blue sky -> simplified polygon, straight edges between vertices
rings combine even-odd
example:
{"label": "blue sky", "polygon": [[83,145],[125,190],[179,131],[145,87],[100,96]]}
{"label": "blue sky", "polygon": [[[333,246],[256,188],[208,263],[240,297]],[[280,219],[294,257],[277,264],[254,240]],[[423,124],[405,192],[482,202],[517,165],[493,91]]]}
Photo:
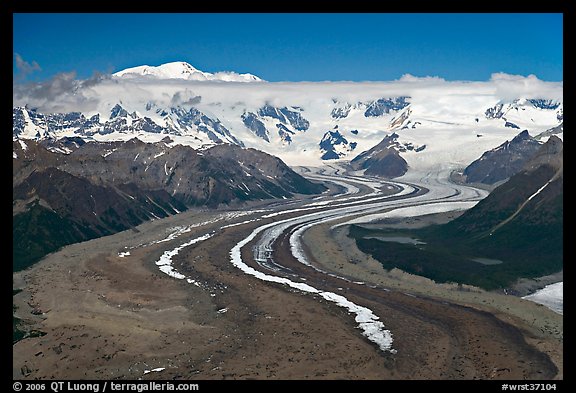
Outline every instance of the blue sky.
{"label": "blue sky", "polygon": [[[534,74],[544,81],[563,81],[563,14],[528,14],[13,14],[13,51],[30,65],[27,80],[43,80],[62,72],[76,71],[79,78],[87,78],[95,72],[113,72],[129,67],[146,64],[157,65],[172,61],[186,61],[201,70],[211,72],[224,71],[249,72],[269,81],[383,81],[397,79],[407,73],[417,76],[437,76],[450,80],[488,80],[495,71],[523,75]],[[32,67],[35,61],[41,70]],[[14,74],[18,71],[14,60]]]}

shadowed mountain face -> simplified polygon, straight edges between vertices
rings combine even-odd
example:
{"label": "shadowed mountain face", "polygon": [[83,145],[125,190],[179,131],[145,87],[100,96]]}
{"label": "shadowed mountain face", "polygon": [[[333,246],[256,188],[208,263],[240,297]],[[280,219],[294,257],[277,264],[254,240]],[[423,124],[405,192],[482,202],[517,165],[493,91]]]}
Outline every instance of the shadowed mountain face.
{"label": "shadowed mountain face", "polygon": [[[371,230],[353,226],[350,233],[355,238],[360,249],[374,256],[388,269],[399,268],[408,272],[425,276],[440,282],[457,282],[475,285],[488,289],[507,287],[520,277],[534,278],[560,271],[563,267],[563,142],[553,135],[522,168],[505,183],[494,189],[486,198],[457,218],[444,225],[437,225],[411,231],[393,230]],[[371,239],[375,236],[390,236],[390,232],[419,239],[423,243],[416,246],[386,242]]]}
{"label": "shadowed mountain face", "polygon": [[360,170],[365,169],[365,175],[378,176],[389,178],[399,177],[405,174],[408,169],[408,163],[399,155],[399,149],[406,149],[397,142],[398,135],[395,133],[387,136],[378,144],[372,148],[358,155],[351,161],[351,165],[354,170]]}
{"label": "shadowed mountain face", "polygon": [[127,142],[72,144],[67,141],[51,144],[47,147],[60,149],[65,142],[71,154],[56,153],[33,141],[15,141],[13,145],[13,255],[14,269],[22,269],[39,259],[44,255],[64,245],[114,233],[134,227],[149,219],[166,217],[184,210],[191,206],[204,206],[216,208],[220,205],[240,205],[243,201],[277,198],[289,198],[295,193],[308,194],[322,192],[325,187],[310,182],[294,172],[279,159],[256,150],[230,145],[217,146],[201,152],[181,145],[170,147],[164,142],[149,144],[134,139]]}
{"label": "shadowed mountain face", "polygon": [[321,157],[322,160],[332,160],[342,158],[348,154],[355,149],[357,144],[354,142],[349,142],[337,129],[335,130],[327,131],[319,144],[320,149],[323,153]]}
{"label": "shadowed mountain face", "polygon": [[519,172],[525,164],[539,149],[541,144],[529,135],[528,131],[524,130],[511,140],[504,143],[496,148],[486,152],[477,160],[471,163],[464,171],[467,183],[476,183],[493,184],[506,179]]}
{"label": "shadowed mountain face", "polygon": [[523,227],[534,226],[533,231],[544,231],[541,226],[552,225],[561,227],[563,208],[562,198],[563,194],[563,142],[553,135],[546,144],[542,145],[529,161],[524,166],[522,170],[513,176],[509,180],[492,191],[488,197],[481,201],[474,207],[448,225],[466,234],[473,234],[481,238],[499,236],[502,231],[507,232],[506,226],[510,225]]}
{"label": "shadowed mountain face", "polygon": [[[489,257],[499,259],[508,262],[508,267],[515,264],[521,266],[533,277],[552,273],[561,270],[563,265],[563,142],[553,135],[524,166],[522,170],[513,176],[505,183],[495,189],[483,200],[460,217],[445,225],[448,231],[459,236]],[[500,269],[507,268],[506,263]]]}

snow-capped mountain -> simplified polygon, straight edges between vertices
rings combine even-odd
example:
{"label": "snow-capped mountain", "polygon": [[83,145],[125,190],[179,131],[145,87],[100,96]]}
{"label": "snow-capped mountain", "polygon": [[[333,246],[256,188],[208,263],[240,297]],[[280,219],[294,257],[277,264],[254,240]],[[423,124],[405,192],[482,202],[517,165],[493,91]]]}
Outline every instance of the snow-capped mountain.
{"label": "snow-capped mountain", "polygon": [[563,106],[561,102],[556,100],[534,99],[516,99],[511,102],[500,102],[494,106],[489,108],[484,112],[487,119],[499,120],[503,121],[505,127],[520,129],[526,128],[544,122],[550,122],[555,120],[560,123],[563,119]]}
{"label": "snow-capped mountain", "polygon": [[292,141],[291,135],[295,135],[296,133],[306,131],[309,127],[309,122],[301,116],[301,108],[290,108],[284,107],[280,108],[276,108],[268,104],[266,104],[255,113],[251,112],[246,112],[242,114],[242,120],[245,126],[257,136],[269,143],[271,137],[270,133],[276,130],[281,144],[285,145],[289,145]]}
{"label": "snow-capped mountain", "polygon": [[242,142],[237,140],[218,120],[213,120],[195,108],[185,109],[181,107],[169,108],[170,113],[162,111],[165,120],[159,124],[147,116],[141,116],[135,112],[129,113],[120,104],[116,104],[111,110],[107,120],[98,114],[94,115],[89,118],[78,112],[46,114],[24,108],[13,108],[13,136],[22,139],[57,139],[63,136],[79,136],[87,140],[105,141],[128,140],[135,136],[144,141],[156,142],[168,135],[180,137],[180,144],[189,145],[196,147],[207,147],[222,143],[228,143],[243,146]]}
{"label": "snow-capped mountain", "polygon": [[345,157],[356,148],[357,144],[356,142],[349,142],[336,128],[335,130],[326,132],[323,137],[319,144],[320,149],[323,153],[321,157],[322,160],[326,160],[337,159]]}
{"label": "snow-capped mountain", "polygon": [[485,152],[511,139],[522,129],[527,129],[532,136],[560,125],[563,117],[562,84],[550,82],[543,94],[523,88],[518,90],[519,98],[507,98],[500,96],[494,82],[455,82],[419,80],[362,83],[344,82],[302,82],[224,83],[220,80],[200,80],[195,68],[181,62],[157,67],[140,67],[123,71],[92,84],[83,84],[72,92],[61,93],[57,99],[50,100],[22,92],[15,94],[13,113],[13,139],[57,139],[63,137],[79,137],[86,141],[126,141],[134,137],[146,142],[157,142],[170,135],[171,146],[183,144],[200,150],[223,143],[255,148],[279,157],[290,165],[317,165],[326,160],[350,160],[360,152],[367,151],[395,132],[399,155],[414,169],[424,169],[434,165],[463,168]]}
{"label": "snow-capped mountain", "polygon": [[372,148],[359,154],[349,162],[354,170],[365,170],[364,174],[375,176],[389,177],[389,178],[402,176],[407,172],[408,168],[407,162],[399,155],[408,151],[421,152],[426,148],[427,145],[415,146],[411,143],[402,144],[398,142],[399,135],[395,132],[386,136],[382,141]]}
{"label": "snow-capped mountain", "polygon": [[213,81],[236,82],[262,82],[262,79],[254,75],[248,73],[240,74],[233,72],[222,72],[212,73],[200,71],[186,62],[171,62],[156,66],[150,66],[146,65],[129,68],[114,73],[113,76],[117,78],[132,78],[145,77],[157,79],[180,79],[198,81]]}

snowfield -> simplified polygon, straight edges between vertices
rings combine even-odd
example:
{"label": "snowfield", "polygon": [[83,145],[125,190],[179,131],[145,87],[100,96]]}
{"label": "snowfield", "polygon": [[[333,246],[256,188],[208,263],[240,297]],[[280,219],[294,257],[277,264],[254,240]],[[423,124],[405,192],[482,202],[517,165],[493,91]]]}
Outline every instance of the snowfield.
{"label": "snowfield", "polygon": [[184,243],[174,249],[165,251],[156,263],[156,264],[162,272],[174,278],[179,279],[185,279],[186,276],[178,272],[173,268],[172,263],[172,258],[178,254],[181,250],[189,246],[200,242],[208,239],[214,235],[209,233]]}
{"label": "snowfield", "polygon": [[523,299],[529,300],[543,305],[560,314],[563,314],[563,282],[559,282],[557,283],[548,285],[544,288],[530,295],[524,296]]}
{"label": "snowfield", "polygon": [[[349,143],[334,145],[335,150],[348,160],[369,149],[393,132],[399,134],[398,143],[425,148],[419,151],[415,148],[400,153],[412,170],[425,170],[441,163],[464,167],[486,151],[512,139],[520,130],[527,129],[532,136],[558,125],[563,117],[563,82],[544,82],[532,76],[524,77],[496,73],[486,82],[448,81],[438,78],[419,78],[407,75],[398,80],[385,82],[265,82],[247,83],[240,74],[209,74],[178,62],[155,67],[143,66],[117,72],[114,76],[50,99],[28,95],[24,90],[14,95],[14,107],[36,108],[41,113],[81,112],[87,119],[98,114],[101,122],[110,120],[113,107],[120,103],[127,123],[133,122],[132,113],[140,120],[146,118],[160,127],[173,127],[177,131],[169,134],[173,142],[169,145],[183,144],[202,149],[216,144],[205,131],[218,122],[231,135],[217,134],[224,142],[233,143],[234,138],[243,144],[277,156],[290,165],[317,166],[322,163],[320,143],[328,132],[337,132]],[[27,139],[50,136],[78,136],[74,128],[59,128],[50,134],[45,126],[32,122],[28,110],[23,110],[21,119],[25,125],[18,138]],[[127,140],[136,137],[146,142],[158,142],[168,135],[163,132],[119,131],[89,134],[85,139],[98,141]],[[285,122],[291,129],[281,134],[278,119],[257,113],[266,106],[278,110],[283,108],[303,118],[310,127],[298,130]],[[379,100],[397,99],[404,97],[407,106],[370,115],[368,109]],[[254,114],[266,130],[266,140],[248,127],[242,117],[249,113]],[[183,125],[187,120],[181,116],[192,108],[200,112],[199,123]],[[555,109],[535,107],[527,98],[550,100],[558,105]]]}

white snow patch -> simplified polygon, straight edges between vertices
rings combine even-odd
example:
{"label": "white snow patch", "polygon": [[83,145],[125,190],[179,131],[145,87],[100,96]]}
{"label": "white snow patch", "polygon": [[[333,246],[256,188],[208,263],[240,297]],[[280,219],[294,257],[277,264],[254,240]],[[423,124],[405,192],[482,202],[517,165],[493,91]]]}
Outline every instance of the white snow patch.
{"label": "white snow patch", "polygon": [[197,287],[201,287],[201,285],[197,281],[190,278],[187,278],[186,280],[189,284],[193,284],[197,286]]}
{"label": "white snow patch", "polygon": [[18,157],[16,153],[17,152],[13,152],[13,159],[17,159]]}
{"label": "white snow patch", "polygon": [[111,154],[118,149],[115,148],[114,149],[107,151],[103,154],[102,155],[103,158],[105,158]]}
{"label": "white snow patch", "polygon": [[175,239],[181,235],[185,233],[190,232],[193,227],[191,226],[177,226],[170,229],[174,231],[165,238],[157,241],[152,242],[152,244],[160,243],[170,241]]}
{"label": "white snow patch", "polygon": [[548,285],[542,289],[537,291],[534,293],[523,297],[523,299],[529,300],[543,305],[558,313],[563,315],[563,282],[560,282]]}
{"label": "white snow patch", "polygon": [[347,309],[350,312],[356,314],[355,320],[363,331],[363,334],[371,341],[377,344],[381,350],[396,353],[396,350],[391,348],[393,340],[390,331],[384,329],[384,325],[374,313],[369,309],[351,302],[343,296],[329,292],[322,292],[321,296],[327,300],[333,302],[342,307]]}
{"label": "white snow patch", "polygon": [[24,151],[27,150],[27,146],[23,140],[19,139],[19,143],[23,151],[24,149]]}
{"label": "white snow patch", "polygon": [[168,275],[171,277],[178,279],[184,279],[187,277],[186,276],[178,272],[170,265],[164,265],[159,267],[159,270]]}
{"label": "white snow patch", "polygon": [[62,147],[57,147],[51,146],[46,149],[52,152],[64,154],[69,154],[73,151],[72,150],[66,147],[60,148]]}
{"label": "white snow patch", "polygon": [[531,200],[541,192],[545,187],[549,185],[552,180],[550,180],[546,183],[539,189],[526,200],[529,201]]}
{"label": "white snow patch", "polygon": [[120,252],[118,253],[118,257],[122,257],[120,258],[126,257],[131,255],[132,254],[128,251],[124,252]]}
{"label": "white snow patch", "polygon": [[172,258],[180,252],[184,248],[197,243],[208,239],[214,235],[210,233],[205,235],[204,235],[186,242],[175,248],[164,252],[156,263],[160,270],[166,274],[174,278],[180,279],[184,279],[187,277],[182,274],[176,271],[172,266]]}
{"label": "white snow patch", "polygon": [[253,222],[259,221],[261,219],[251,219],[253,220],[248,220],[237,223],[229,224],[221,227],[221,229],[225,229],[228,228],[242,225],[247,224]]}
{"label": "white snow patch", "polygon": [[166,369],[165,367],[159,367],[161,368],[157,368],[149,370],[144,370],[144,374],[147,374],[151,372],[160,372]]}

